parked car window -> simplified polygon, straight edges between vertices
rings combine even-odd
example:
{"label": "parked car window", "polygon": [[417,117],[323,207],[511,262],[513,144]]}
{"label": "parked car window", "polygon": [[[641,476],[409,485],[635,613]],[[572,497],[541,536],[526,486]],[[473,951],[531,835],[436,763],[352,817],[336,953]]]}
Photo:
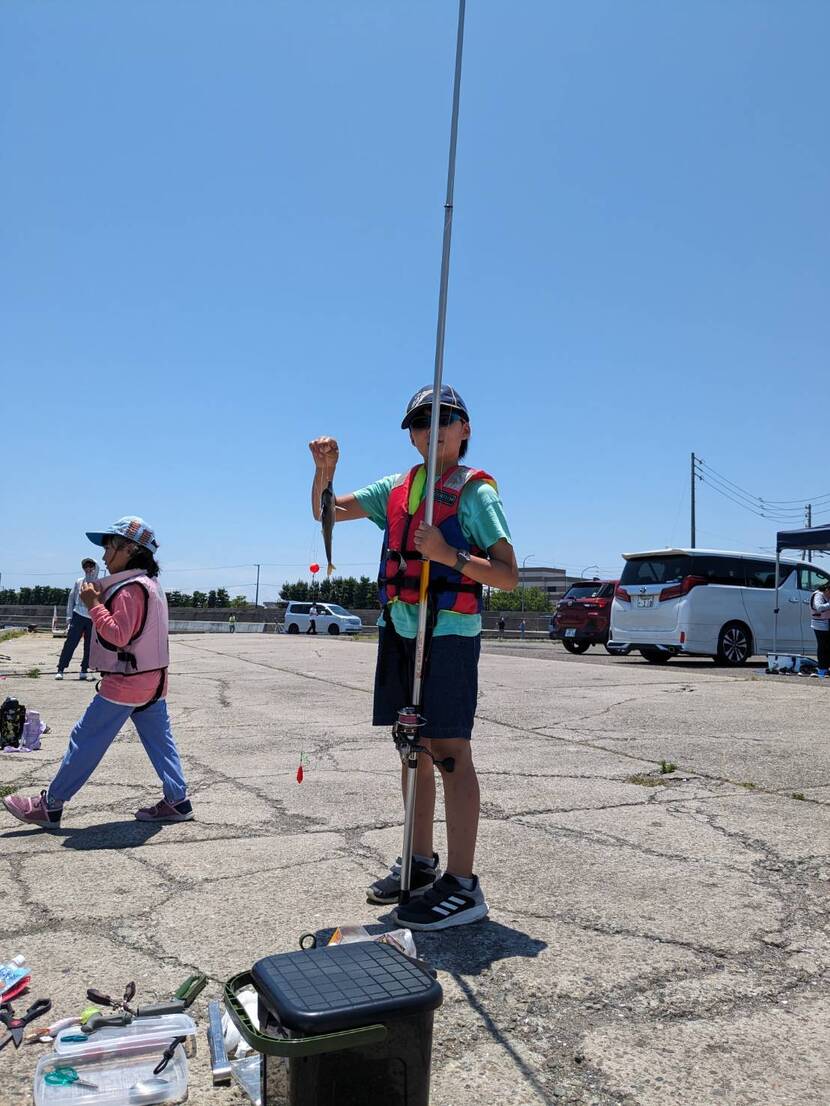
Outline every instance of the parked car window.
{"label": "parked car window", "polygon": [[598,596],[601,589],[601,585],[597,583],[587,583],[583,585],[572,585],[565,594],[565,598],[572,599],[578,599]]}
{"label": "parked car window", "polygon": [[799,568],[799,589],[813,592],[826,586],[830,581],[830,576],[825,572],[816,568],[808,568],[803,566]]}
{"label": "parked car window", "polygon": [[626,561],[621,577],[620,583],[625,586],[660,584],[681,580],[685,576],[692,574],[692,558],[684,554],[670,554],[663,556],[656,556],[633,559]]}
{"label": "parked car window", "polygon": [[701,554],[694,554],[692,558],[692,565],[691,574],[705,578],[709,584],[744,586],[744,562],[739,558],[726,557]]}
{"label": "parked car window", "polygon": [[615,585],[612,583],[607,583],[601,589],[598,596],[600,598],[609,598],[613,597],[615,589]]}
{"label": "parked car window", "polygon": [[293,603],[290,608],[290,612],[294,614],[308,614],[311,607],[311,603]]}
{"label": "parked car window", "polygon": [[337,604],[330,604],[332,603],[326,605],[327,610],[331,613],[335,615],[345,616],[349,616],[349,612],[341,606]]}
{"label": "parked car window", "polygon": [[[770,589],[775,588],[775,564],[765,560],[751,560],[747,559],[744,563],[746,576],[746,587]],[[780,581],[782,584],[789,574],[790,570],[787,566],[781,566],[781,574]]]}

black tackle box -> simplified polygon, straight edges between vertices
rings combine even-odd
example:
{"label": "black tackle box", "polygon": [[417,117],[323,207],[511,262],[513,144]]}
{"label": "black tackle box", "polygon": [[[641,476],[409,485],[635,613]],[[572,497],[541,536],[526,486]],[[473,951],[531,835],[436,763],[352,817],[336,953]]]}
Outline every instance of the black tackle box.
{"label": "black tackle box", "polygon": [[[434,1010],[443,1003],[442,989],[429,965],[409,958],[390,945],[372,942],[357,942],[274,955],[258,961],[251,970],[229,981],[226,987],[227,1008],[246,1040],[262,1054],[262,1106],[428,1106]],[[258,995],[259,1031],[252,1026],[235,994],[245,985],[253,985]]]}

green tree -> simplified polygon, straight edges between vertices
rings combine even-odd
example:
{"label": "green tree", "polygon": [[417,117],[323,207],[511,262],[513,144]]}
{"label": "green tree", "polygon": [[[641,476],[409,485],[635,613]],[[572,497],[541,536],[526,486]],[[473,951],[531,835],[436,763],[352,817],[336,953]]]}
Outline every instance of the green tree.
{"label": "green tree", "polygon": [[489,610],[494,611],[520,611],[523,607],[525,611],[548,612],[551,608],[548,595],[540,588],[525,588],[517,587],[513,592],[507,592],[493,589],[490,598]]}
{"label": "green tree", "polygon": [[13,589],[0,589],[0,605],[23,605],[58,606],[65,605],[68,599],[70,588],[56,588],[45,585],[39,585],[33,588],[23,587],[19,590]]}
{"label": "green tree", "polygon": [[350,609],[355,605],[354,601],[358,582],[354,577],[347,577],[338,581],[340,586],[338,591],[339,597],[338,602],[345,607]]}
{"label": "green tree", "polygon": [[279,598],[283,600],[306,601],[316,600],[337,603],[349,609],[374,609],[378,607],[376,583],[367,576],[358,579],[351,577],[342,577],[326,578],[311,583],[301,580],[292,583],[287,581],[282,585]]}
{"label": "green tree", "polygon": [[247,608],[249,604],[246,595],[236,595],[230,602],[231,608],[240,609]]}
{"label": "green tree", "polygon": [[229,607],[231,602],[229,594],[225,588],[219,588],[216,592],[216,607],[225,608]]}
{"label": "green tree", "polygon": [[207,600],[207,604],[208,608],[215,608],[217,605],[217,594],[215,589],[211,589],[208,594]]}
{"label": "green tree", "polygon": [[166,593],[169,607],[192,607],[192,595],[175,590]]}
{"label": "green tree", "polygon": [[195,608],[205,608],[207,605],[207,594],[199,591],[194,591],[192,598],[192,606]]}
{"label": "green tree", "polygon": [[301,579],[293,583],[288,582],[284,583],[279,597],[287,600],[306,601],[309,599],[309,584]]}
{"label": "green tree", "polygon": [[374,609],[380,606],[377,593],[377,584],[365,575],[360,577],[357,586],[354,601],[355,608],[360,609]]}

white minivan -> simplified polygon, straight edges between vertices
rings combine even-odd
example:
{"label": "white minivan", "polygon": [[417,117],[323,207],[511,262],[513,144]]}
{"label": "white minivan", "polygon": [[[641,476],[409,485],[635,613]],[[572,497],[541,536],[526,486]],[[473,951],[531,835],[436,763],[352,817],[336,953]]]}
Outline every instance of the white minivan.
{"label": "white minivan", "polygon": [[308,632],[311,620],[310,612],[313,605],[318,612],[315,618],[316,632],[334,635],[341,633],[357,633],[363,628],[360,617],[353,615],[338,604],[318,602],[314,604],[310,602],[289,601],[284,616],[285,631],[292,634]]}
{"label": "white minivan", "polygon": [[[775,557],[747,553],[697,549],[668,549],[623,555],[626,563],[613,599],[609,647],[627,645],[653,664],[667,663],[675,654],[709,655],[719,664],[734,666],[744,664],[751,655],[773,652]],[[807,563],[789,559],[781,559],[777,648],[782,653],[814,653],[816,640],[810,626],[810,600],[812,593],[830,579],[828,573]]]}

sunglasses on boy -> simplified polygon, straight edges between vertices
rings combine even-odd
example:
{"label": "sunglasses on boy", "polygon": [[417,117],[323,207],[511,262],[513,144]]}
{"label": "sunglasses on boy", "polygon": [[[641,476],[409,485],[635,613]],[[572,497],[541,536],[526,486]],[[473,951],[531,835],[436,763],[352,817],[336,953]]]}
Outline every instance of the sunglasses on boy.
{"label": "sunglasses on boy", "polygon": [[[444,428],[457,422],[464,421],[462,416],[456,411],[450,408],[441,408],[439,411],[439,418],[438,422],[439,426]],[[429,429],[431,425],[431,412],[428,408],[423,414],[419,414],[413,417],[409,424],[410,429],[418,430]]]}

